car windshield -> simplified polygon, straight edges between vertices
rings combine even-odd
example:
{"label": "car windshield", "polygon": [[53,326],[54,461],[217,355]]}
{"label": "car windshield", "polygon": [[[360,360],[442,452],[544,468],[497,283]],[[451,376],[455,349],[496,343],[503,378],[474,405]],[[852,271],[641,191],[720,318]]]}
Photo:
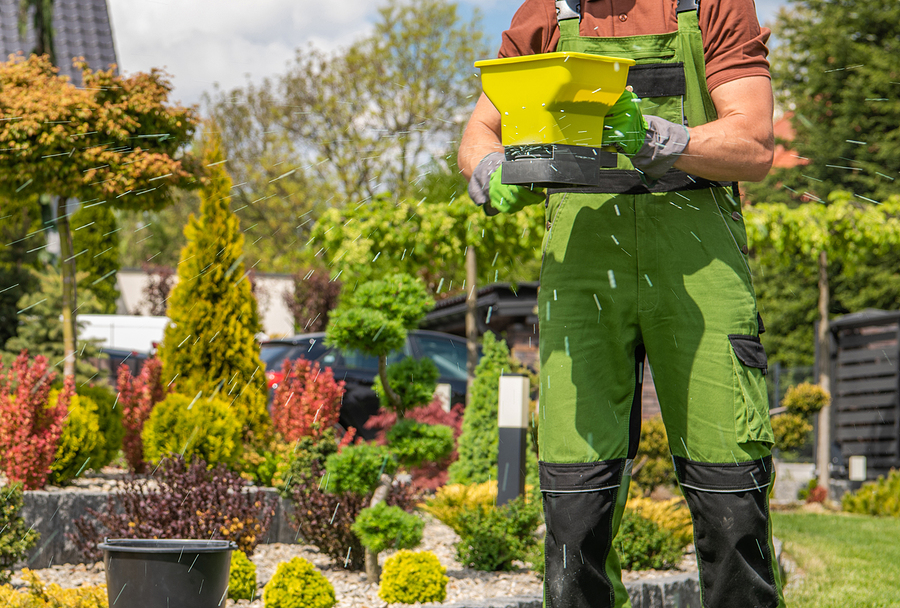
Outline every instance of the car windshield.
{"label": "car windshield", "polygon": [[[344,366],[348,368],[361,370],[374,371],[378,371],[378,358],[355,350],[343,350],[341,354]],[[400,361],[410,353],[408,347],[404,347],[402,351],[396,351],[390,354],[387,358],[387,365]]]}
{"label": "car windshield", "polygon": [[285,359],[295,360],[301,357],[311,361],[319,360],[327,351],[322,338],[307,338],[295,344],[287,343],[270,343],[261,345],[260,356],[266,368],[270,370],[280,370]]}
{"label": "car windshield", "polygon": [[465,380],[467,376],[466,368],[467,354],[465,343],[445,338],[440,338],[419,335],[417,338],[422,355],[432,360],[436,365],[442,378]]}

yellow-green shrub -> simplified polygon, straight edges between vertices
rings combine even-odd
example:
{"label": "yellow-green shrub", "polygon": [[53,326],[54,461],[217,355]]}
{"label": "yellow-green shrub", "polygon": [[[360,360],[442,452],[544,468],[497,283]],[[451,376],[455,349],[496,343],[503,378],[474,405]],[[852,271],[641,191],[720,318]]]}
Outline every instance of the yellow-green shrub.
{"label": "yellow-green shrub", "polygon": [[122,442],[124,434],[123,417],[123,404],[118,401],[117,393],[102,385],[78,385],[75,392],[82,398],[87,397],[96,403],[100,430],[101,442],[96,451],[96,456],[91,459],[90,468],[97,470],[109,464],[123,448]]}
{"label": "yellow-green shrub", "polygon": [[782,401],[782,405],[786,408],[789,413],[793,413],[805,418],[819,411],[830,402],[830,394],[819,386],[806,382],[794,386],[788,389]]}
{"label": "yellow-green shrub", "polygon": [[252,601],[255,596],[257,587],[257,572],[256,565],[247,557],[245,553],[239,550],[234,550],[231,556],[231,563],[229,576],[228,597],[235,600],[246,599]]}
{"label": "yellow-green shrub", "polygon": [[396,603],[405,604],[443,602],[446,598],[446,589],[449,578],[445,575],[447,569],[442,566],[434,553],[428,551],[416,552],[401,550],[385,561],[378,593],[379,597],[389,604]]}
{"label": "yellow-green shrub", "polygon": [[334,588],[328,580],[308,561],[299,557],[295,557],[289,561],[278,564],[275,574],[264,587],[263,598],[265,608],[332,608],[336,603]]}
{"label": "yellow-green shrub", "polygon": [[0,605],[4,608],[108,608],[108,602],[106,586],[96,586],[65,589],[56,584],[45,585],[34,572],[24,569],[21,575],[26,582],[26,587],[18,590],[8,585],[0,586]]}
{"label": "yellow-green shrub", "polygon": [[888,478],[879,477],[877,481],[865,483],[857,492],[845,494],[842,499],[842,509],[847,512],[871,515],[900,517],[900,471],[895,469],[890,471]]}
{"label": "yellow-green shrub", "polygon": [[681,498],[674,498],[663,501],[658,501],[643,497],[628,497],[627,508],[652,521],[662,528],[668,531],[684,546],[693,541],[692,521],[689,511]]}
{"label": "yellow-green shrub", "polygon": [[[106,443],[100,432],[100,421],[97,411],[97,405],[91,398],[74,394],[71,399],[54,460],[50,467],[49,482],[55,485],[62,485],[75,478],[87,468],[94,468],[94,465],[102,466],[99,457],[106,453]],[[50,393],[50,403],[55,403],[59,392],[55,390]]]}
{"label": "yellow-green shrub", "polygon": [[446,485],[438,489],[434,496],[419,507],[443,523],[458,531],[458,521],[460,513],[478,508],[489,508],[495,504],[497,495],[497,484],[496,480],[482,483],[469,485],[461,484],[454,484]]}
{"label": "yellow-green shrub", "polygon": [[156,463],[165,456],[182,454],[188,463],[195,456],[203,460],[211,467],[221,463],[231,466],[235,464],[240,456],[242,435],[241,418],[232,411],[227,402],[221,399],[203,397],[193,398],[177,393],[171,393],[155,406],[141,433],[145,460]]}

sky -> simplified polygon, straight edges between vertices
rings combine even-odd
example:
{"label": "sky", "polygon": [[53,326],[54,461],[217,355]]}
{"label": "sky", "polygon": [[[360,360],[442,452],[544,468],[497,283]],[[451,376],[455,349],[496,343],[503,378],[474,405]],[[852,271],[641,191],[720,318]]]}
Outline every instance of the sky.
{"label": "sky", "polygon": [[[311,44],[323,50],[333,50],[348,46],[353,40],[370,32],[380,3],[367,0],[108,0],[120,70],[127,73],[162,67],[171,75],[175,89],[170,99],[187,104],[199,103],[204,92],[212,91],[215,83],[226,90],[282,72],[297,48]],[[458,0],[464,17],[468,18],[476,5],[480,8],[488,41],[494,49],[498,48],[502,31],[507,28],[519,2],[499,0]],[[786,0],[757,0],[757,13],[762,24],[770,23]]]}

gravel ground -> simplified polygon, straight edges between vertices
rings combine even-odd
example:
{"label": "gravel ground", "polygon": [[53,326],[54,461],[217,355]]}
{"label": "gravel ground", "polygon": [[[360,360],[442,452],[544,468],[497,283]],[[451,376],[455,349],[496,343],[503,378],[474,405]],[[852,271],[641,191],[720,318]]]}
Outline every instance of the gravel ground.
{"label": "gravel ground", "polygon": [[[454,558],[453,544],[459,539],[452,529],[427,515],[422,515],[426,522],[422,543],[418,549],[433,551],[447,570],[448,582],[446,604],[486,598],[537,595],[541,594],[541,580],[522,563],[516,571],[488,573],[462,567]],[[264,544],[258,546],[251,559],[257,566],[257,575],[260,594],[263,586],[272,576],[278,563],[299,556],[311,561],[329,580],[335,588],[338,608],[382,608],[387,605],[377,596],[377,585],[367,583],[364,573],[350,572],[332,565],[330,558],[313,547],[296,544]],[[69,587],[106,584],[102,561],[95,564],[68,564],[35,571],[43,581]],[[624,572],[623,578],[628,581],[696,570],[693,554],[688,554],[677,571],[660,571]],[[228,606],[263,608],[261,597],[253,601],[228,602]],[[17,571],[13,578],[13,585],[22,585],[21,572]],[[381,555],[381,562],[393,553],[386,552]]]}

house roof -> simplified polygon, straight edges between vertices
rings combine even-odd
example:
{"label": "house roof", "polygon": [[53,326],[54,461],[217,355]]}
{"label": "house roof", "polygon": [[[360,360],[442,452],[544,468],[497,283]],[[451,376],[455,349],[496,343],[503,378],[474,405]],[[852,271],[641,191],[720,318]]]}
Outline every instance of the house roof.
{"label": "house roof", "polygon": [[[93,70],[106,69],[117,61],[110,19],[106,0],[55,0],[53,20],[55,48],[61,74],[70,77],[75,84],[81,85],[81,74],[72,67],[72,58],[83,57]],[[19,52],[30,55],[35,45],[35,34],[29,17],[25,39],[19,38],[18,23],[18,8],[20,0],[0,0],[0,51],[4,61],[11,54]]]}

